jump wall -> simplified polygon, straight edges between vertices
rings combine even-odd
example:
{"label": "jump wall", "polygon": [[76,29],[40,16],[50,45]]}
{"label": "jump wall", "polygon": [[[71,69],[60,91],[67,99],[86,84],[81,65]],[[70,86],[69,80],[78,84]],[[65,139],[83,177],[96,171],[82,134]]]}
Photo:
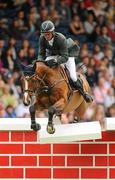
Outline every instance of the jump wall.
{"label": "jump wall", "polygon": [[111,179],[115,179],[115,131],[109,131],[102,132],[102,139],[82,141],[69,143],[57,144],[39,144],[39,137],[37,133],[32,131],[0,131],[0,179],[36,179],[62,179],[70,179],[74,180],[81,179],[105,179],[109,180]]}

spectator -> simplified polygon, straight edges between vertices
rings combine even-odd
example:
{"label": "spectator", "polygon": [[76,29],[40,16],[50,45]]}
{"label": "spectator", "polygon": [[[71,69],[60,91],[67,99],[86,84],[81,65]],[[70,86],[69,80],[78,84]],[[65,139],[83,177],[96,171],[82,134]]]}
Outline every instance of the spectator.
{"label": "spectator", "polygon": [[107,68],[103,68],[102,72],[102,76],[103,76],[105,80],[105,84],[108,89],[111,87],[111,82],[112,78],[110,73]]}
{"label": "spectator", "polygon": [[99,105],[96,106],[94,113],[92,117],[93,120],[95,121],[99,121],[100,124],[103,131],[105,128],[105,111],[104,106],[99,104]]}
{"label": "spectator", "polygon": [[94,79],[96,79],[94,70],[93,70],[92,66],[88,66],[87,71],[87,72],[86,76],[89,83],[90,87],[94,87],[95,83],[96,80]]}
{"label": "spectator", "polygon": [[65,0],[60,0],[59,3],[59,7],[58,5],[57,10],[60,16],[61,20],[60,21],[60,25],[63,26],[69,25],[69,24],[71,20],[71,13],[69,7],[65,2]]}
{"label": "spectator", "polygon": [[108,33],[113,42],[115,42],[115,16],[114,14],[113,21],[108,21],[106,24],[108,29]]}
{"label": "spectator", "polygon": [[22,40],[23,38],[23,34],[21,30],[20,24],[18,24],[18,20],[15,19],[12,24],[10,28],[11,32],[10,30],[10,36],[12,36],[17,40]]}
{"label": "spectator", "polygon": [[17,104],[15,111],[16,112],[16,116],[21,118],[22,117],[23,117],[28,114],[29,117],[29,111],[28,107],[27,107],[23,104],[22,100],[19,100],[18,106]]}
{"label": "spectator", "polygon": [[12,48],[8,48],[4,54],[4,58],[3,56],[2,61],[4,68],[8,69],[12,72],[14,68],[14,64],[13,53]]}
{"label": "spectator", "polygon": [[106,48],[104,53],[105,55],[106,58],[107,56],[110,66],[111,64],[114,65],[114,58],[112,48],[110,47],[111,48]]}
{"label": "spectator", "polygon": [[101,61],[101,60],[104,56],[104,54],[99,45],[97,44],[95,44],[93,51],[93,56],[96,61]]}
{"label": "spectator", "polygon": [[115,103],[111,105],[108,109],[107,113],[107,117],[113,117],[114,119],[115,115]]}
{"label": "spectator", "polygon": [[24,52],[25,57],[28,57],[28,53],[30,46],[30,44],[28,40],[24,40],[22,44],[22,49]]}
{"label": "spectator", "polygon": [[25,16],[25,14],[23,10],[20,10],[17,15],[17,18],[16,19],[18,24],[20,28],[20,29],[24,29],[25,25],[25,19],[26,21]]}
{"label": "spectator", "polygon": [[16,107],[18,103],[18,102],[15,96],[14,97],[14,93],[13,95],[11,91],[10,90],[10,89],[8,85],[5,85],[4,88],[3,95],[2,93],[1,99],[4,103],[5,107],[9,105],[14,106],[12,107]]}
{"label": "spectator", "polygon": [[105,98],[104,103],[105,107],[108,108],[113,104],[115,103],[115,96],[114,89],[112,87],[108,89],[107,94]]}
{"label": "spectator", "polygon": [[106,24],[106,19],[104,15],[99,15],[97,20],[97,24],[101,27],[105,26]]}
{"label": "spectator", "polygon": [[79,16],[75,15],[74,15],[70,24],[70,31],[73,36],[80,35],[84,33],[84,30],[82,22],[80,20]]}
{"label": "spectator", "polygon": [[55,1],[56,0],[50,0],[48,4],[48,11],[50,15],[51,11],[56,10],[57,12],[57,7],[59,3],[59,0]]}
{"label": "spectator", "polygon": [[36,15],[33,13],[29,13],[28,17],[27,28],[27,35],[26,33],[25,37],[29,38],[34,34],[40,33],[39,32],[39,18],[36,19],[34,16]]}
{"label": "spectator", "polygon": [[97,19],[99,15],[104,15],[105,13],[101,6],[101,1],[95,0],[93,0],[93,6],[88,8],[88,10],[94,14],[95,18],[96,19]]}
{"label": "spectator", "polygon": [[11,49],[12,53],[13,60],[16,60],[17,56],[16,43],[16,39],[12,37],[11,37],[8,44],[8,47]]}
{"label": "spectator", "polygon": [[72,3],[70,7],[72,16],[72,18],[75,14],[76,16],[78,12],[78,8],[79,4],[78,5],[78,0],[72,0]]}
{"label": "spectator", "polygon": [[19,97],[19,93],[17,87],[18,89],[17,83],[16,85],[16,81],[19,77],[19,74],[16,72],[12,73],[14,74],[8,73],[7,76],[4,78],[6,78],[6,82],[9,86],[10,90],[13,94],[17,100],[18,102]]}
{"label": "spectator", "polygon": [[115,3],[114,0],[108,0],[107,6],[105,8],[105,13],[107,17],[110,21],[114,20],[115,13],[114,15],[115,12],[115,8],[114,10],[115,7]]}
{"label": "spectator", "polygon": [[77,13],[75,14],[78,14],[82,22],[84,22],[86,19],[88,15],[88,11],[85,5],[85,1],[81,0],[83,1],[79,1]]}
{"label": "spectator", "polygon": [[50,20],[54,23],[55,27],[58,27],[60,23],[60,17],[61,19],[60,15],[59,15],[57,10],[56,9],[52,9],[50,12],[49,17],[50,15]]}
{"label": "spectator", "polygon": [[36,59],[36,55],[35,48],[29,48],[28,51],[28,56],[27,61],[28,59],[28,64],[32,64],[32,62]]}
{"label": "spectator", "polygon": [[92,34],[96,25],[96,21],[95,23],[94,18],[92,14],[90,13],[87,18],[85,22],[84,21],[84,25],[85,31],[88,37],[89,42],[90,41],[90,37]]}
{"label": "spectator", "polygon": [[40,28],[40,24],[44,21],[48,19],[49,19],[49,13],[47,8],[45,7],[40,9],[40,13],[39,26]]}
{"label": "spectator", "polygon": [[15,110],[14,109],[12,105],[8,105],[6,108],[5,118],[16,118]]}
{"label": "spectator", "polygon": [[100,26],[97,24],[94,28],[94,29],[91,35],[90,36],[90,40],[89,38],[90,42],[94,43],[97,42],[98,37],[99,38],[101,30]]}
{"label": "spectator", "polygon": [[40,17],[40,16],[37,10],[36,6],[32,6],[34,7],[31,7],[30,12],[29,14],[33,16],[34,22],[35,23],[37,23]]}
{"label": "spectator", "polygon": [[111,43],[111,39],[108,34],[108,30],[106,26],[103,26],[101,31],[101,35],[98,37],[97,42],[101,47],[102,48],[104,49],[107,45],[108,46],[109,43],[111,46],[112,41]]}
{"label": "spectator", "polygon": [[28,64],[27,56],[26,55],[23,49],[21,49],[18,54],[18,57],[17,62],[19,59],[20,62],[26,65]]}
{"label": "spectator", "polygon": [[107,94],[108,89],[105,85],[105,79],[102,77],[100,77],[98,81],[98,86],[96,85],[93,90],[93,92],[96,102],[104,105],[104,100]]}

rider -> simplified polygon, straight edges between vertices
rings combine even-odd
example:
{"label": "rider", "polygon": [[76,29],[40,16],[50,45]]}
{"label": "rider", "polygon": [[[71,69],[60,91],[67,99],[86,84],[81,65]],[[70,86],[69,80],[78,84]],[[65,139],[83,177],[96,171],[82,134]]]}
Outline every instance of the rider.
{"label": "rider", "polygon": [[[39,47],[38,60],[46,61],[47,65],[51,67],[55,67],[56,65],[65,64],[70,73],[70,76],[74,84],[74,86],[80,93],[84,98],[86,102],[90,102],[92,101],[92,97],[87,93],[84,91],[83,87],[83,83],[79,76],[76,75],[75,58],[71,54],[72,50],[73,51],[71,47],[69,47],[73,40],[71,39],[70,38],[67,44],[67,40],[63,34],[56,32],[55,31],[55,27],[52,21],[46,20],[48,21],[44,21],[41,25],[41,34],[39,40]],[[68,56],[70,55],[71,57]]]}

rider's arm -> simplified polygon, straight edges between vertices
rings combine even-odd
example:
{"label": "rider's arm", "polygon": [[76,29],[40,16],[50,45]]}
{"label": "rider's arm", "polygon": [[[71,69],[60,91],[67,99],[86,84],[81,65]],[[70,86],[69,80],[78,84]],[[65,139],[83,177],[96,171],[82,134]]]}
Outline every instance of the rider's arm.
{"label": "rider's arm", "polygon": [[67,42],[66,38],[64,38],[60,40],[59,47],[60,45],[59,50],[59,55],[57,61],[58,64],[62,64],[67,62],[68,58],[68,53]]}
{"label": "rider's arm", "polygon": [[43,36],[40,36],[39,41],[39,49],[38,56],[38,60],[44,60],[46,55],[46,52],[44,42]]}
{"label": "rider's arm", "polygon": [[69,57],[78,57],[80,52],[80,48],[79,43],[80,42],[74,41],[70,38],[68,38],[67,41],[68,49]]}

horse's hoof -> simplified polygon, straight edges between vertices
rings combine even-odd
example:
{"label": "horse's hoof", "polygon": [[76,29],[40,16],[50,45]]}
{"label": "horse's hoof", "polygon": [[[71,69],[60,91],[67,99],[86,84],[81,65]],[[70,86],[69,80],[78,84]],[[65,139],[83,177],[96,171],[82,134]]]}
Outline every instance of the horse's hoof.
{"label": "horse's hoof", "polygon": [[41,128],[40,124],[33,124],[31,125],[31,129],[33,129],[35,131],[37,131],[41,129]]}
{"label": "horse's hoof", "polygon": [[50,134],[54,134],[55,132],[55,128],[53,126],[49,126],[48,124],[47,128],[47,132]]}

